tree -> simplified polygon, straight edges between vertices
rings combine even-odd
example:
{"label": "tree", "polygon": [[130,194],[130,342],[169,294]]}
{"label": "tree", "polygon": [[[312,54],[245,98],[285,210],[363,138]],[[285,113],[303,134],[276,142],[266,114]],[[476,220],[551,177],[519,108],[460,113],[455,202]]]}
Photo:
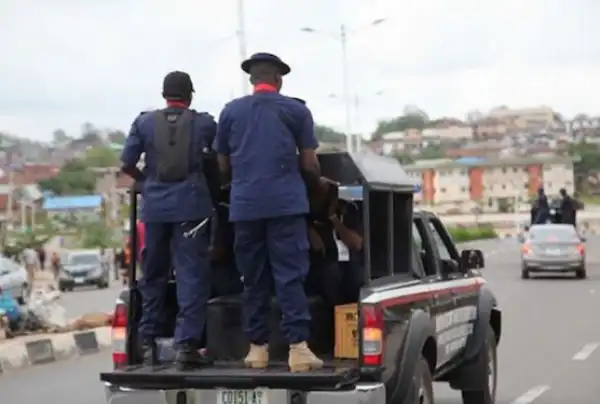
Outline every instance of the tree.
{"label": "tree", "polygon": [[88,122],[85,122],[82,127],[82,131],[81,140],[85,141],[87,143],[94,143],[100,140],[101,140],[100,132],[95,126]]}
{"label": "tree", "polygon": [[79,237],[82,243],[82,248],[91,248],[108,247],[112,246],[112,230],[106,226],[100,221],[95,222],[88,222],[80,224],[78,229]]}
{"label": "tree", "polygon": [[57,195],[65,195],[90,194],[95,191],[96,179],[96,174],[89,170],[85,162],[81,160],[71,160],[64,165],[57,176],[53,178],[39,182],[40,187],[44,190],[53,192]]}
{"label": "tree", "polygon": [[571,156],[579,158],[579,161],[574,163],[574,172],[576,180],[576,189],[577,189],[585,193],[586,191],[584,188],[587,181],[586,180],[592,173],[600,171],[600,149],[597,144],[588,143],[584,140],[583,141],[569,146],[568,153]]}
{"label": "tree", "polygon": [[425,160],[430,159],[437,159],[445,157],[443,149],[438,145],[434,144],[429,144],[422,150],[420,156],[419,154],[419,159]]}
{"label": "tree", "polygon": [[411,104],[409,104],[404,107],[403,111],[403,115],[406,116],[418,116],[422,118],[426,121],[430,119],[429,118],[426,112],[418,107],[418,106]]}
{"label": "tree", "polygon": [[399,153],[401,154],[396,154],[394,157],[403,165],[409,165],[414,163],[415,162],[413,157],[410,155],[406,153]]}
{"label": "tree", "polygon": [[385,120],[379,121],[377,127],[372,135],[372,141],[381,140],[384,134],[394,132],[400,132],[405,131],[408,129],[414,129],[423,130],[427,125],[429,121],[428,117],[424,114],[412,114],[399,116],[390,120]]}
{"label": "tree", "polygon": [[118,157],[116,153],[111,149],[107,147],[93,147],[87,151],[84,161],[87,167],[115,167],[118,163]]}
{"label": "tree", "polygon": [[107,137],[109,141],[109,142],[114,143],[121,144],[125,144],[126,139],[126,135],[123,131],[117,130],[113,130],[115,131],[110,131],[107,133]]}
{"label": "tree", "polygon": [[345,137],[345,135],[336,131],[333,129],[326,126],[316,124],[314,129],[316,138],[321,142],[334,143],[341,142]]}
{"label": "tree", "polygon": [[71,139],[66,133],[64,130],[59,128],[59,129],[54,130],[52,135],[53,137],[53,143],[56,144],[62,144],[67,142],[71,140]]}

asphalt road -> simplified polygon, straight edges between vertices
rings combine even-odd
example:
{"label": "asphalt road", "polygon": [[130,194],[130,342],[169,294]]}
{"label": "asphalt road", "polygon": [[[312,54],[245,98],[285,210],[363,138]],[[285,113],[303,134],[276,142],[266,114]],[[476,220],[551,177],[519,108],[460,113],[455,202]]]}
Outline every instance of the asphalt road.
{"label": "asphalt road", "polygon": [[109,288],[105,289],[101,289],[91,286],[78,288],[70,292],[66,292],[61,295],[60,302],[65,307],[67,318],[75,318],[87,313],[102,311],[103,312],[111,312],[114,308],[116,299],[122,287],[121,283],[111,279],[111,284]]}
{"label": "asphalt road", "polygon": [[[499,350],[499,379],[498,404],[576,404],[598,404],[600,395],[600,384],[597,380],[600,371],[600,324],[596,310],[600,305],[600,237],[588,240],[589,280],[561,279],[533,279],[525,281],[520,279],[517,244],[514,240],[489,241],[481,243],[487,256],[486,278],[494,289],[503,311],[503,333]],[[110,359],[107,352],[85,358],[46,365],[0,376],[0,402],[33,404],[50,402],[88,404],[104,404],[103,392],[98,377],[99,371],[110,368]],[[105,291],[77,291],[64,297],[75,304],[97,304],[111,306],[116,289]],[[441,385],[436,387],[436,404],[461,404],[459,393]]]}

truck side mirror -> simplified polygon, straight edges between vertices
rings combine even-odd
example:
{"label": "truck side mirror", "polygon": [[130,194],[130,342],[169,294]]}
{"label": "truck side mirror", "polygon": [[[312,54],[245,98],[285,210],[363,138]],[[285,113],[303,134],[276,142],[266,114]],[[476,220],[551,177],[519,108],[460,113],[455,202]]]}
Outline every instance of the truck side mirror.
{"label": "truck side mirror", "polygon": [[485,262],[483,254],[481,250],[475,249],[469,249],[461,251],[461,269],[465,272],[472,269],[481,269],[485,267]]}

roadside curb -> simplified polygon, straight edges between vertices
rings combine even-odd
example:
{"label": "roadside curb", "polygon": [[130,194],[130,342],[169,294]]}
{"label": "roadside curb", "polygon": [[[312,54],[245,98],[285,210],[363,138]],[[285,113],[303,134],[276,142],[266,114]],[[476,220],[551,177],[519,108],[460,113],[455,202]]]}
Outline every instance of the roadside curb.
{"label": "roadside curb", "polygon": [[110,327],[101,327],[89,330],[57,334],[45,334],[20,337],[0,343],[0,375],[22,368],[65,360],[96,353],[111,346],[111,332]]}

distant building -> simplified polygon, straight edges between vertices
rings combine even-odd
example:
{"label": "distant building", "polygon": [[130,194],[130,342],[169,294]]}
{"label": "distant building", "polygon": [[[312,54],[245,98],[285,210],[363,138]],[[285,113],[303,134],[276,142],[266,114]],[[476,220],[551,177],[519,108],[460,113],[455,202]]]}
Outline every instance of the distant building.
{"label": "distant building", "polygon": [[515,108],[501,107],[492,109],[489,113],[489,117],[498,119],[507,123],[515,129],[524,130],[535,128],[545,128],[543,129],[554,127],[558,124],[562,124],[558,115],[552,108],[545,106],[540,106],[538,107]]}
{"label": "distant building", "polygon": [[[0,173],[0,212],[4,215],[10,214],[14,220],[22,215],[22,202],[28,206],[40,207],[43,197],[42,192],[38,185],[39,181],[50,179],[56,176],[60,171],[57,165],[26,163],[21,165],[6,166]],[[9,203],[11,203],[12,207],[8,207]]]}
{"label": "distant building", "polygon": [[102,209],[103,203],[103,199],[101,195],[85,195],[81,196],[56,196],[44,198],[42,209],[47,212],[49,218],[56,219],[75,219],[79,221],[93,221],[98,219]]}
{"label": "distant building", "polygon": [[424,204],[458,206],[482,205],[491,210],[495,210],[504,203],[525,202],[535,195],[540,186],[544,187],[548,195],[558,195],[560,189],[564,188],[571,194],[574,190],[573,158],[554,156],[533,156],[528,157],[497,159],[486,159],[474,157],[466,157],[455,160],[426,160],[404,167],[411,177],[422,184],[422,193],[419,202]]}

